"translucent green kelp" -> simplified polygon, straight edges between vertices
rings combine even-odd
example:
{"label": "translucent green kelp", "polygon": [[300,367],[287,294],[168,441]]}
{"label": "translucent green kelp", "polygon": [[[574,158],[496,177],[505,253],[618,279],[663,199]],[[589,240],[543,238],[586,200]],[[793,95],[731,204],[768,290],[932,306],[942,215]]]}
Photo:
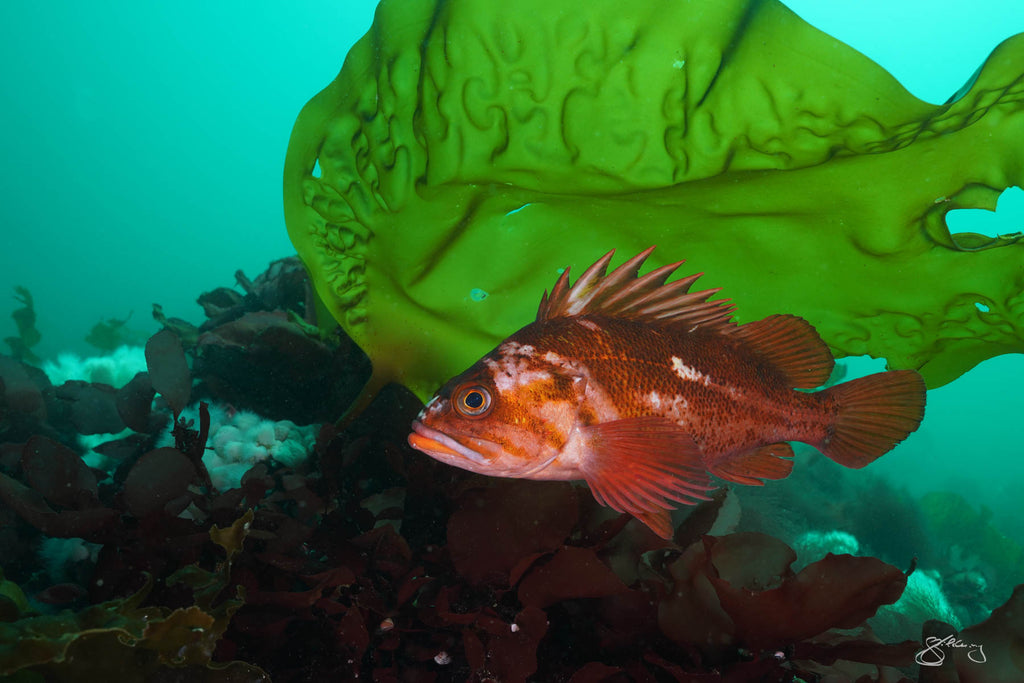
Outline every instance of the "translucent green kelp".
{"label": "translucent green kelp", "polygon": [[374,361],[374,382],[402,381],[422,397],[533,317],[540,296],[564,266],[583,267],[612,247],[626,256],[657,243],[653,266],[686,257],[690,271],[706,271],[703,286],[723,286],[743,322],[783,311],[811,320],[838,355],[865,354],[888,358],[892,367],[921,369],[931,387],[944,384],[990,356],[1024,350],[1024,247],[1015,236],[992,239],[972,234],[950,235],[943,218],[951,208],[993,208],[1000,190],[1024,180],[1024,36],[1013,37],[995,50],[968,89],[946,106],[932,106],[913,97],[884,70],[854,50],[811,27],[774,0],[702,0],[633,4],[555,0],[497,3],[487,0],[383,0],[370,32],[352,49],[338,78],[304,107],[292,134],[285,171],[285,207],[289,232],[332,313]]}

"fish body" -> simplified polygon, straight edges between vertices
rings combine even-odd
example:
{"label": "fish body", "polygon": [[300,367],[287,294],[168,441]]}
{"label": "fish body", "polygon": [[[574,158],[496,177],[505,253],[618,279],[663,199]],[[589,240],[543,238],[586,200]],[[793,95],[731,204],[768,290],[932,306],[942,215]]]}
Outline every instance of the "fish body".
{"label": "fish body", "polygon": [[450,381],[429,401],[414,423],[409,444],[448,464],[492,476],[557,480],[585,480],[600,503],[635,516],[666,538],[672,533],[668,512],[676,503],[691,504],[705,498],[713,476],[748,486],[786,477],[792,469],[791,441],[806,442],[847,467],[864,467],[916,429],[923,415],[925,391],[920,375],[910,370],[880,373],[815,392],[801,391],[821,386],[830,375],[835,359],[810,324],[794,315],[777,315],[743,325],[734,324],[728,302],[708,300],[718,290],[688,291],[698,275],[664,284],[679,262],[637,276],[652,247],[605,275],[613,251],[591,266],[571,288],[566,272],[542,299],[536,320],[509,337],[467,370]]}

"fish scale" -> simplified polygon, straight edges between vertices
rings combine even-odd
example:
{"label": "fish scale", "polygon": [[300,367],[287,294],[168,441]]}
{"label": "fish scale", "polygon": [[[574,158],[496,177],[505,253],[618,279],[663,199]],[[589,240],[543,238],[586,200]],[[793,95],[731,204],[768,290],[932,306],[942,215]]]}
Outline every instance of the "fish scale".
{"label": "fish scale", "polygon": [[[654,392],[667,398],[680,397],[691,407],[677,423],[692,434],[710,463],[733,452],[743,451],[775,441],[796,440],[813,443],[824,439],[833,411],[818,395],[791,391],[781,375],[740,344],[725,344],[720,337],[695,333],[670,335],[632,321],[586,316],[596,328],[585,328],[572,319],[560,319],[543,328],[534,327],[511,338],[534,347],[539,357],[547,350],[565,357],[575,354],[576,359],[613,399],[620,416],[626,418],[655,413],[674,419],[670,413],[643,401],[641,396]],[[672,369],[672,358],[688,358],[688,365],[711,380],[711,386],[681,379]],[[755,373],[737,371],[741,368],[755,368]]]}

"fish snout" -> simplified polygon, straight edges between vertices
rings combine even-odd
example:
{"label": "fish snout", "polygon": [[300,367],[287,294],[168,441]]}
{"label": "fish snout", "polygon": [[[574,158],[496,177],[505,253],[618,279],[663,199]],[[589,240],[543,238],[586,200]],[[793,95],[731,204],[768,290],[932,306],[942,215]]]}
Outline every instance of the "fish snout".
{"label": "fish snout", "polygon": [[412,431],[407,438],[410,446],[444,462],[467,469],[477,470],[471,465],[482,466],[489,466],[490,460],[486,455],[464,444],[442,432],[431,428],[425,425],[417,419],[412,422]]}

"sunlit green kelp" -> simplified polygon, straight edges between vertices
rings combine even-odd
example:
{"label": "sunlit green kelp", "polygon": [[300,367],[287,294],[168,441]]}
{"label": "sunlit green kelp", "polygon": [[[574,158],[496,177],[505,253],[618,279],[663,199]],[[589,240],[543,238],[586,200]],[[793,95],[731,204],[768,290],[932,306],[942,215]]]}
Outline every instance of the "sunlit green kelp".
{"label": "sunlit green kelp", "polygon": [[1024,252],[1014,237],[991,239],[972,234],[950,235],[943,218],[954,207],[993,208],[1000,190],[1022,182],[1024,37],[1010,38],[992,53],[971,88],[952,104],[937,107],[920,101],[869,59],[805,23],[774,0],[708,0],[630,5],[604,0],[581,5],[567,0],[535,0],[514,4],[475,0],[383,0],[370,32],[352,49],[338,78],[304,107],[292,134],[285,171],[286,217],[290,234],[333,314],[372,358],[375,382],[401,380],[422,397],[533,316],[542,290],[551,286],[560,268],[585,266],[613,246],[631,254],[657,243],[653,266],[681,258],[736,301],[741,322],[782,311],[810,320],[838,355],[865,353],[888,358],[892,367],[921,369],[931,387],[948,382],[988,356],[1024,349]]}

